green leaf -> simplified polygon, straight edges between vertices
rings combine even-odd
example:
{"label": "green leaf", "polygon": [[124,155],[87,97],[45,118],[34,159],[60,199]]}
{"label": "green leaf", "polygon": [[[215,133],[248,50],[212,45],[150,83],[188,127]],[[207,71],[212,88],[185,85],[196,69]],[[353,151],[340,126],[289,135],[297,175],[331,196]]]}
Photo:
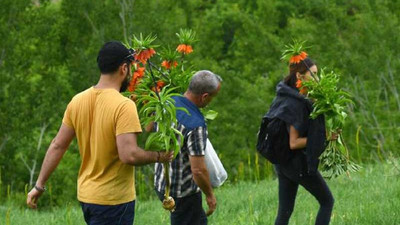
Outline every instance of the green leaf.
{"label": "green leaf", "polygon": [[216,119],[217,115],[218,117],[218,112],[217,112],[213,110],[203,110],[202,112],[206,120],[212,120]]}

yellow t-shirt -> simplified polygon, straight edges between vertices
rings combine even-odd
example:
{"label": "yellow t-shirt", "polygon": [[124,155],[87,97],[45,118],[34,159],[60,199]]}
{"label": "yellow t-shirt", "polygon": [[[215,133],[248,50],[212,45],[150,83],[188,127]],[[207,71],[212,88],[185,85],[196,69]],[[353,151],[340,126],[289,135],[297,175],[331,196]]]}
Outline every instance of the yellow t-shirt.
{"label": "yellow t-shirt", "polygon": [[134,132],[141,132],[141,128],[135,103],[129,99],[123,96],[116,89],[97,89],[92,87],[74,96],[74,97],[68,105],[62,123],[74,129],[78,142],[81,159],[81,164],[78,179],[78,200],[87,203],[106,205],[114,205],[124,203],[135,200],[134,170],[133,166],[122,163],[119,158],[116,142],[116,136],[120,134]]}

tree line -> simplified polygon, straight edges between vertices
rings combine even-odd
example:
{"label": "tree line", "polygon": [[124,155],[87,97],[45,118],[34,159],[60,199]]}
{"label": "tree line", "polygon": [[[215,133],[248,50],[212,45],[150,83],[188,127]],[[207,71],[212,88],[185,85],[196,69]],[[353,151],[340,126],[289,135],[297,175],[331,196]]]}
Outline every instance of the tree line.
{"label": "tree line", "polygon": [[[349,107],[348,123],[343,131],[353,158],[360,162],[377,162],[399,156],[400,132],[400,99],[399,95],[400,49],[400,0],[370,0],[366,1],[324,0],[299,1],[283,0],[153,0],[105,0],[101,1],[79,0],[22,0],[18,1],[2,0],[0,12],[0,172],[2,186],[0,196],[5,196],[8,184],[11,191],[23,193],[25,185],[34,182],[46,150],[59,127],[66,106],[73,95],[96,83],[99,76],[96,61],[98,51],[103,43],[110,40],[129,42],[133,34],[156,34],[160,43],[177,43],[175,34],[183,27],[196,31],[198,40],[193,46],[194,51],[190,59],[195,69],[208,69],[220,75],[224,79],[221,92],[209,107],[219,112],[217,119],[208,123],[210,139],[227,169],[232,181],[251,178],[258,179],[269,176],[266,161],[256,156],[255,146],[256,136],[261,118],[268,108],[275,94],[275,85],[288,73],[287,62],[280,60],[283,47],[293,39],[304,40],[311,46],[308,53],[317,63],[341,74],[341,86],[352,94],[355,105]],[[76,143],[73,143],[51,180],[53,196],[64,196],[51,201],[58,203],[75,197],[76,176],[80,161]],[[152,167],[140,168],[139,178],[150,187]]]}

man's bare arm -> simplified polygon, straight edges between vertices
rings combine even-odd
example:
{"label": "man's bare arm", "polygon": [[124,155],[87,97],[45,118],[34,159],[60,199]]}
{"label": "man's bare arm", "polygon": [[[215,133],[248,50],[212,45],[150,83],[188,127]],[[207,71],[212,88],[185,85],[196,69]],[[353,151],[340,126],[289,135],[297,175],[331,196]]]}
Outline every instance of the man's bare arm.
{"label": "man's bare arm", "polygon": [[46,181],[48,180],[50,176],[58,165],[61,159],[68,148],[71,142],[75,136],[75,133],[73,129],[63,124],[62,124],[56,136],[52,141],[48,149],[45,157],[37,180],[36,185],[28,194],[27,203],[30,208],[35,208],[37,207],[36,203],[39,197],[41,196],[42,192],[35,188],[37,187],[41,189],[45,186]]}
{"label": "man's bare arm", "polygon": [[171,151],[168,153],[164,152],[146,151],[140,148],[137,144],[137,133],[125,133],[117,136],[117,145],[119,157],[122,162],[128,164],[137,166],[151,163],[160,162],[168,162],[172,160],[173,156],[173,152]]}
{"label": "man's bare arm", "polygon": [[193,178],[196,183],[206,196],[206,200],[209,207],[209,210],[207,211],[207,215],[210,215],[215,211],[217,203],[216,199],[213,192],[213,189],[210,182],[209,175],[205,162],[204,156],[190,156],[189,159],[190,159],[191,169],[192,170]]}

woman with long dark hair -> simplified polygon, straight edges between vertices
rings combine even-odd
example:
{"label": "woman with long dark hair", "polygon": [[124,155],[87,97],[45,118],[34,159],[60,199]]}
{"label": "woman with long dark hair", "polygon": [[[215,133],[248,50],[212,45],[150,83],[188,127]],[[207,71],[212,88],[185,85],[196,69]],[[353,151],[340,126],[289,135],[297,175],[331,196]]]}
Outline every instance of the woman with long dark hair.
{"label": "woman with long dark hair", "polygon": [[[289,67],[290,72],[288,76],[277,85],[277,95],[272,104],[266,116],[270,119],[278,118],[285,122],[286,127],[288,134],[290,156],[286,163],[275,164],[275,169],[278,177],[279,185],[279,207],[277,216],[275,221],[275,225],[287,225],[294,208],[298,188],[300,184],[317,199],[320,205],[315,224],[318,225],[324,225],[329,224],[334,202],[332,194],[323,178],[317,169],[319,161],[318,158],[325,148],[326,136],[324,121],[324,117],[320,116],[314,120],[310,119],[310,114],[312,110],[312,102],[306,98],[307,92],[306,88],[302,88],[302,82],[312,79],[316,79],[317,67],[313,61],[309,58],[304,51],[301,55],[293,56],[296,60],[291,60]],[[334,134],[332,138],[338,138]]]}

